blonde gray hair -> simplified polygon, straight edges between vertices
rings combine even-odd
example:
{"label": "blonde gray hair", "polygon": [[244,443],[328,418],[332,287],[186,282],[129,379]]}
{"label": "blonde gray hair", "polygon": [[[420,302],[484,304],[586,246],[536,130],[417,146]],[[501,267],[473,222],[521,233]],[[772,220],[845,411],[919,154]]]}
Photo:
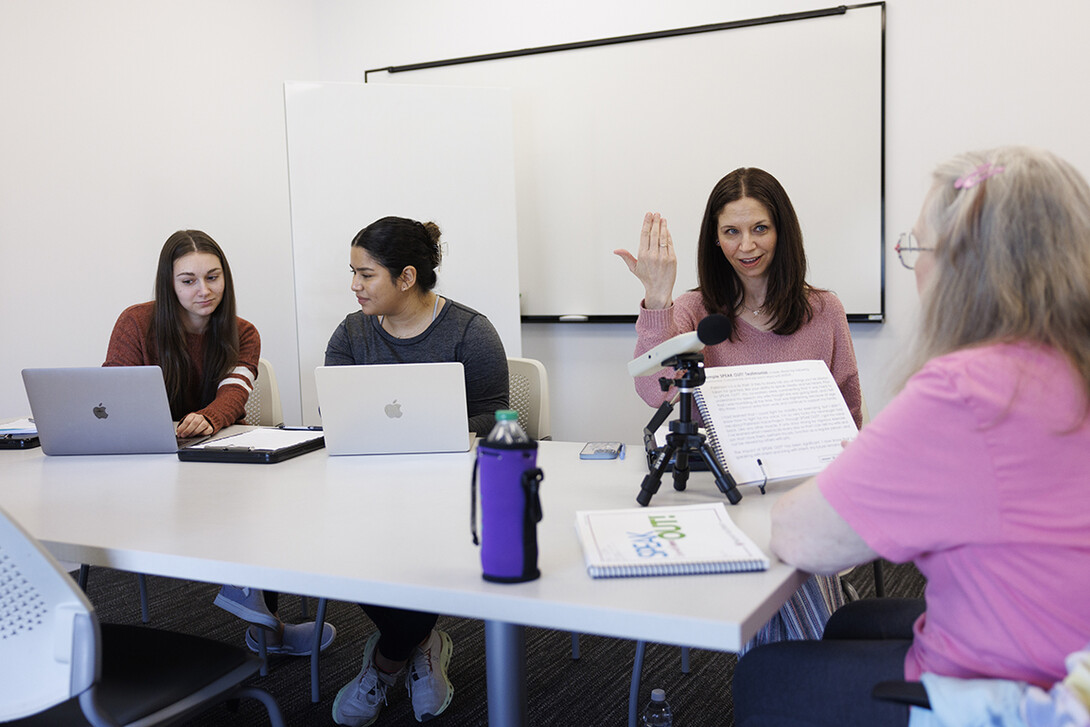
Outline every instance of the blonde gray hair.
{"label": "blonde gray hair", "polygon": [[[923,298],[923,312],[914,371],[933,357],[978,344],[1018,341],[1037,342],[1064,353],[1078,372],[1090,397],[1090,186],[1072,165],[1047,151],[1023,147],[1006,147],[961,155],[937,167],[921,219],[933,238],[922,243],[935,248],[935,266]],[[958,182],[971,177],[977,171],[976,182],[968,186]]]}

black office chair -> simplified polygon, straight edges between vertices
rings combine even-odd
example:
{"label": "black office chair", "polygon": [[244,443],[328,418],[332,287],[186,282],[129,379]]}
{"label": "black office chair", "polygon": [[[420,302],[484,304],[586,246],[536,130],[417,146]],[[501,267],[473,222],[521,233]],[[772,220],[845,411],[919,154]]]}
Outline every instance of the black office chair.
{"label": "black office chair", "polygon": [[91,603],[55,559],[0,508],[0,685],[0,721],[16,725],[167,725],[180,723],[220,702],[244,696],[259,700],[265,707],[273,727],[283,727],[284,721],[276,701],[265,691],[242,684],[260,671],[261,660],[236,647],[210,639],[143,627],[100,624]]}

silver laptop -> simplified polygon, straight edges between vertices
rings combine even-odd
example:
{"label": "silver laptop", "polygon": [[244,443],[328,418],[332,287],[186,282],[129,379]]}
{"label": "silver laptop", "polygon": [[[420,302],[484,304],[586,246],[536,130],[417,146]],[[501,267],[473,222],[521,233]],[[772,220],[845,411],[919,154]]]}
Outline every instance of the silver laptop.
{"label": "silver laptop", "polygon": [[416,363],[318,367],[315,372],[319,406],[327,451],[332,455],[427,453],[468,451],[472,441],[469,430],[463,365],[456,362],[442,363]]}
{"label": "silver laptop", "polygon": [[158,366],[133,367],[38,368],[22,370],[25,388],[43,451],[49,455],[176,453],[178,445],[161,370]]}

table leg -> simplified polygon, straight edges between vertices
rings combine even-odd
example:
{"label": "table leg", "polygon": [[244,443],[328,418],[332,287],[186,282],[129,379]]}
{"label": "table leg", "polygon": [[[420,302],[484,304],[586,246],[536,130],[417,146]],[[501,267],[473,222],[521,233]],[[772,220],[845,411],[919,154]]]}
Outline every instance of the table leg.
{"label": "table leg", "polygon": [[486,671],[488,708],[488,720],[490,727],[524,727],[527,723],[525,639],[524,627],[506,622],[487,620],[483,623],[485,627]]}

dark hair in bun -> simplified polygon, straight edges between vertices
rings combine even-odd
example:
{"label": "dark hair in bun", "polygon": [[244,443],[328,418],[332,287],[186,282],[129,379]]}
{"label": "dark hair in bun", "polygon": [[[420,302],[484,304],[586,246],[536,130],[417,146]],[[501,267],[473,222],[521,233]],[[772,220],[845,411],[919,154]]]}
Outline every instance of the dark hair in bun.
{"label": "dark hair in bun", "polygon": [[406,267],[412,266],[416,271],[417,282],[422,292],[431,291],[437,282],[436,270],[441,263],[440,229],[433,221],[424,223],[401,217],[387,216],[372,223],[361,230],[353,239],[352,246],[360,246],[377,262],[389,271],[393,279],[399,277]]}

